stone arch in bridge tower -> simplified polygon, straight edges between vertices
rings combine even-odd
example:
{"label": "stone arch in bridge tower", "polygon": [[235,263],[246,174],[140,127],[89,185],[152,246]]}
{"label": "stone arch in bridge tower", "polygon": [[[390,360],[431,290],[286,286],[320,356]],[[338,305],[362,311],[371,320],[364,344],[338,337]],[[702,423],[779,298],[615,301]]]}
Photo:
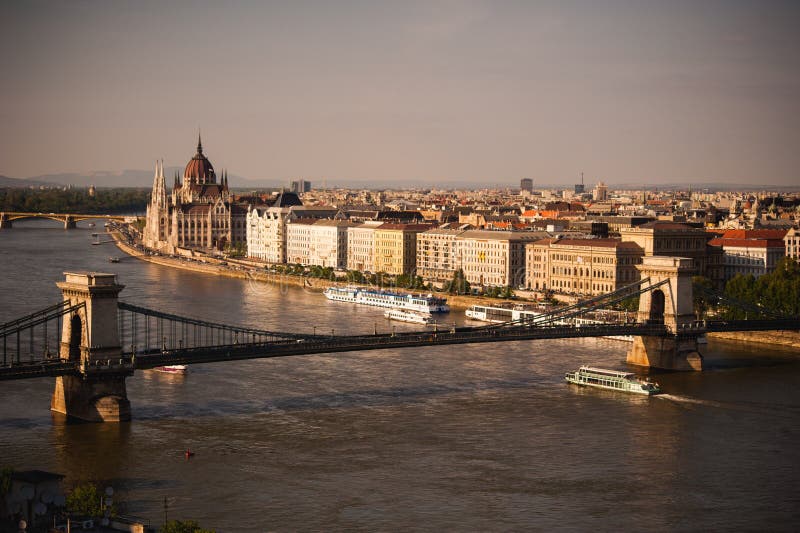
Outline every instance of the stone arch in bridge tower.
{"label": "stone arch in bridge tower", "polygon": [[683,325],[694,322],[692,288],[693,260],[689,258],[658,256],[645,257],[643,263],[637,266],[642,280],[649,280],[642,284],[641,288],[646,289],[663,281],[669,281],[666,284],[640,295],[639,309],[638,313],[640,322],[657,323],[663,323],[670,331],[674,332]]}
{"label": "stone arch in bridge tower", "polygon": [[84,320],[81,316],[81,312],[74,312],[69,319],[67,341],[63,341],[66,345],[61,357],[77,363],[79,363],[83,360],[83,352],[81,347],[86,345],[86,336],[84,332]]}
{"label": "stone arch in bridge tower", "polygon": [[[121,350],[118,327],[117,310],[118,294],[125,287],[116,283],[116,276],[112,274],[89,272],[65,272],[65,282],[56,283],[62,292],[63,298],[72,306],[83,303],[84,305],[63,321],[60,351],[61,360],[74,358],[76,348],[80,351],[80,364],[91,364],[100,359],[118,358]],[[75,339],[78,334],[80,339]]]}
{"label": "stone arch in bridge tower", "polygon": [[59,355],[61,359],[76,362],[81,375],[57,377],[50,409],[75,418],[91,421],[121,421],[130,419],[130,403],[127,398],[125,382],[126,371],[117,372],[97,369],[112,369],[121,357],[121,351],[118,326],[118,294],[125,286],[117,284],[115,274],[88,272],[65,272],[65,281],[57,283],[66,301],[72,306],[80,304],[84,305],[63,319]]}
{"label": "stone arch in bridge tower", "polygon": [[662,282],[667,282],[640,295],[638,316],[640,323],[663,324],[670,335],[664,336],[636,336],[633,345],[627,355],[627,363],[643,366],[673,370],[702,370],[702,356],[699,352],[697,342],[698,330],[692,328],[695,319],[693,309],[692,276],[694,271],[692,258],[653,256],[644,258],[643,263],[637,266],[643,281],[641,288],[646,289]]}

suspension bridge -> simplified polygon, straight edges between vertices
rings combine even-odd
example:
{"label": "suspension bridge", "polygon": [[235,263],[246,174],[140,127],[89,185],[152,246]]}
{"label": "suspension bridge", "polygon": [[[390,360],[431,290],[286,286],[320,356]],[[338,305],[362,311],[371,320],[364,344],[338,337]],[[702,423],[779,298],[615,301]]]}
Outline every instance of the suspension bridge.
{"label": "suspension bridge", "polygon": [[[130,407],[124,380],[138,370],[177,364],[193,364],[329,353],[476,343],[630,335],[636,337],[627,359],[631,364],[676,370],[702,370],[702,359],[696,340],[706,333],[722,331],[800,330],[800,319],[732,300],[712,291],[704,295],[710,300],[748,310],[748,320],[696,320],[693,311],[690,259],[659,257],[646,259],[639,269],[643,278],[617,290],[526,319],[475,327],[430,328],[412,332],[347,335],[307,334],[256,329],[167,313],[119,301],[118,296],[123,288],[112,273],[65,273],[65,281],[57,283],[65,298],[60,302],[1,325],[2,349],[1,381],[55,376],[56,384],[50,408],[73,417],[95,421],[117,421],[130,419]],[[578,323],[577,318],[636,295],[641,305],[634,318],[620,323]]]}

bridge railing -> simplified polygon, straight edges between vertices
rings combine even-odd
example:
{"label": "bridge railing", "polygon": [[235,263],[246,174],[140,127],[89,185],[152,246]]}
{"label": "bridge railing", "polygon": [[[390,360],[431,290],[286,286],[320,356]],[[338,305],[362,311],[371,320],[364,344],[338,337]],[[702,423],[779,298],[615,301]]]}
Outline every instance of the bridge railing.
{"label": "bridge railing", "polygon": [[83,302],[71,306],[69,301],[65,300],[17,319],[0,325],[0,338],[3,366],[21,364],[23,360],[29,363],[47,361],[58,357],[63,317],[79,311],[86,306]]}

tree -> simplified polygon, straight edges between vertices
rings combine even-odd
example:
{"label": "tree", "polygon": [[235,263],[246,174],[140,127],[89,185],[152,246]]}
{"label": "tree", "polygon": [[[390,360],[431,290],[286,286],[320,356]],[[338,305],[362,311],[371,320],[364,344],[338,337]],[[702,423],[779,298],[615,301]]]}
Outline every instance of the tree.
{"label": "tree", "polygon": [[91,483],[85,483],[75,487],[69,494],[66,499],[66,505],[68,512],[78,515],[93,516],[99,516],[103,513],[102,506],[102,497],[96,486]]}
{"label": "tree", "polygon": [[183,521],[179,520],[171,520],[166,522],[165,526],[161,529],[161,533],[215,533],[215,531],[201,528],[196,521],[188,520]]}
{"label": "tree", "polygon": [[[727,282],[724,293],[730,298],[754,305],[758,304],[755,289],[755,277],[750,274],[746,275],[738,274]],[[747,311],[736,305],[727,305],[722,315],[728,319],[744,319],[748,317]]]}
{"label": "tree", "polygon": [[445,282],[444,291],[453,294],[469,294],[471,289],[469,284],[462,269],[457,269],[454,273],[452,280],[446,283]]}
{"label": "tree", "polygon": [[692,281],[693,302],[695,315],[698,320],[702,320],[704,317],[709,307],[713,302],[710,301],[705,291],[713,289],[713,283],[709,278],[702,276],[693,276]]}
{"label": "tree", "polygon": [[12,475],[14,471],[13,468],[6,467],[0,470],[0,496],[3,496],[9,492],[11,487]]}

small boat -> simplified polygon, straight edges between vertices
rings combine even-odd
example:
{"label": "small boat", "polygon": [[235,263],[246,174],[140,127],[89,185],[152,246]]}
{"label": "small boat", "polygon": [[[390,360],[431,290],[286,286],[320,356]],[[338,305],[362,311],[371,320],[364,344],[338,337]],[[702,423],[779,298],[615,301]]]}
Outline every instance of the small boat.
{"label": "small boat", "polygon": [[435,323],[435,321],[432,316],[428,313],[402,309],[389,309],[384,312],[384,317],[391,320],[423,324],[429,325]]}
{"label": "small boat", "polygon": [[640,378],[633,373],[603,369],[586,366],[581,366],[579,370],[575,372],[569,372],[564,375],[567,382],[579,385],[639,394],[651,395],[660,393],[662,392],[658,384]]}
{"label": "small boat", "polygon": [[120,262],[120,258],[116,257],[109,257],[109,259],[108,259],[110,263],[118,263]]}
{"label": "small boat", "polygon": [[155,367],[154,369],[159,372],[165,373],[178,374],[183,374],[187,372],[187,365],[164,365],[166,366]]}
{"label": "small boat", "polygon": [[188,448],[185,452],[185,455],[186,459],[189,459],[195,455],[195,452],[193,452],[189,449]]}

